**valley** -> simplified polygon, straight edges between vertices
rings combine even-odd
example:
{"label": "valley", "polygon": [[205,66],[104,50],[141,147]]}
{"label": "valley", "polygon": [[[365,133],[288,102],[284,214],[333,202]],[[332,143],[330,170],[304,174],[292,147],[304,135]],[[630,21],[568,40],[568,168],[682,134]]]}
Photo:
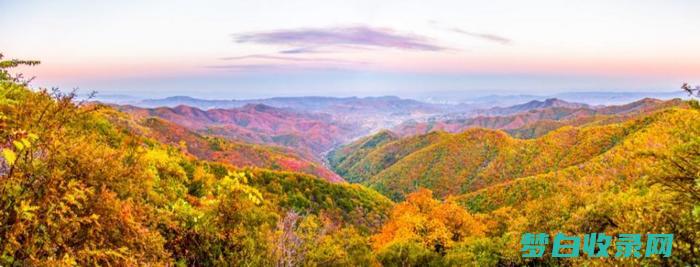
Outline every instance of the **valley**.
{"label": "valley", "polygon": [[[150,131],[152,136],[162,142],[177,145],[183,144],[188,152],[198,157],[218,161],[226,161],[238,167],[252,166],[309,173],[335,182],[344,181],[372,184],[374,188],[390,196],[402,197],[420,187],[429,187],[442,196],[470,192],[489,184],[554,168],[554,166],[533,166],[515,173],[502,170],[503,167],[523,169],[514,159],[526,160],[539,151],[552,149],[561,151],[551,155],[540,155],[545,158],[558,157],[558,168],[575,164],[564,159],[563,151],[570,151],[579,162],[604,152],[614,145],[611,140],[619,140],[624,137],[618,124],[665,109],[685,106],[680,99],[660,100],[646,98],[623,105],[597,106],[554,99],[534,100],[512,106],[483,108],[480,104],[471,109],[464,105],[438,105],[392,97],[378,98],[320,98],[310,97],[261,100],[254,104],[243,101],[212,101],[189,98],[173,98],[146,101],[144,105],[167,104],[174,107],[144,107],[110,104],[117,110],[128,114],[135,124]],[[578,142],[592,152],[582,157],[574,152],[581,149],[571,142]],[[424,156],[444,155],[454,161],[448,163],[446,158],[425,161]],[[206,103],[216,107],[207,110],[191,107],[187,103],[202,106]],[[421,165],[434,160],[438,165]],[[221,108],[241,103],[241,107]],[[423,170],[414,170],[413,166],[422,166]],[[499,169],[499,175],[488,169]],[[401,187],[398,192],[388,188]],[[501,153],[501,149],[516,152]],[[561,145],[549,148],[546,144]],[[595,136],[596,140],[582,140]],[[451,189],[437,189],[436,185]],[[439,175],[443,181],[434,180]],[[491,164],[494,159],[502,162]],[[419,151],[427,147],[433,150]],[[501,132],[480,129],[502,130]],[[563,138],[571,140],[561,143]]]}

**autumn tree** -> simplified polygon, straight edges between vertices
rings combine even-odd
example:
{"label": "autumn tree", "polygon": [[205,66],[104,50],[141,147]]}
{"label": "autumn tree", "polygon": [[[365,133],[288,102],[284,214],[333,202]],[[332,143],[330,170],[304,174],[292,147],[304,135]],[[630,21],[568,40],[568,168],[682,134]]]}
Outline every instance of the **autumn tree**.
{"label": "autumn tree", "polygon": [[660,185],[668,191],[672,192],[675,204],[669,207],[674,212],[663,217],[659,217],[659,212],[655,215],[666,221],[662,223],[652,223],[656,225],[666,225],[671,227],[670,231],[676,232],[678,237],[677,245],[680,251],[677,255],[683,258],[688,262],[696,262],[700,255],[700,209],[700,129],[694,127],[693,129],[675,132],[680,138],[681,142],[667,151],[654,153],[648,155],[658,161],[658,171],[650,179],[651,185]]}
{"label": "autumn tree", "polygon": [[482,222],[470,214],[463,208],[450,200],[440,201],[434,199],[430,190],[421,189],[408,195],[405,202],[396,205],[392,211],[388,222],[382,227],[380,232],[372,237],[373,246],[380,259],[396,259],[401,253],[397,254],[397,249],[401,250],[408,249],[429,258],[429,255],[443,255],[458,243],[473,237],[481,237],[485,235],[486,228]]}
{"label": "autumn tree", "polygon": [[[0,80],[0,107],[2,159],[0,165],[0,264],[15,265],[99,264],[134,264],[138,262],[162,263],[168,257],[162,246],[164,240],[158,233],[148,228],[148,210],[132,198],[127,197],[126,192],[136,197],[146,187],[141,184],[142,176],[133,152],[106,143],[105,137],[90,129],[93,119],[90,108],[75,104],[73,93],[64,94],[56,90],[29,90],[24,79],[20,75],[10,76],[8,69],[22,65],[35,65],[37,61],[8,60],[1,63]],[[133,191],[125,190],[127,186],[132,187]]]}

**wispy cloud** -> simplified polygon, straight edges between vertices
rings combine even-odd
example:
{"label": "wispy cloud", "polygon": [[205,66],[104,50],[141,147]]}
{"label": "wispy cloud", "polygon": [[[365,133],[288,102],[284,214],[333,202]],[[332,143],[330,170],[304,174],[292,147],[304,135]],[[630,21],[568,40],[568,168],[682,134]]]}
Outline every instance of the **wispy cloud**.
{"label": "wispy cloud", "polygon": [[218,69],[241,70],[247,70],[245,71],[254,70],[260,70],[279,69],[283,67],[290,67],[286,65],[272,64],[227,64],[225,65],[214,65],[204,66],[205,68]]}
{"label": "wispy cloud", "polygon": [[467,31],[460,29],[456,28],[452,28],[451,31],[473,37],[479,38],[484,40],[498,43],[504,45],[509,45],[513,43],[511,39],[501,36],[493,34],[485,33],[480,33]]}
{"label": "wispy cloud", "polygon": [[267,60],[278,61],[301,62],[311,62],[342,63],[361,64],[366,62],[344,60],[340,59],[326,58],[305,58],[285,56],[270,55],[260,54],[253,54],[251,55],[236,56],[230,57],[223,57],[218,59],[223,60],[230,61],[247,60],[254,59]]}
{"label": "wispy cloud", "polygon": [[319,52],[316,48],[306,47],[299,47],[301,48],[297,48],[287,49],[279,51],[279,53],[284,54],[300,54],[311,53],[315,53]]}
{"label": "wispy cloud", "polygon": [[348,60],[328,58],[307,58],[286,56],[259,54],[227,57],[218,58],[223,61],[233,61],[238,63],[212,65],[204,66],[205,68],[218,69],[223,69],[237,71],[268,71],[283,70],[287,71],[298,70],[340,69],[353,68],[369,65],[368,62]]}
{"label": "wispy cloud", "polygon": [[281,53],[292,54],[315,52],[317,48],[324,47],[355,46],[366,48],[390,48],[408,50],[433,51],[447,50],[447,48],[435,44],[425,37],[416,35],[399,33],[393,30],[385,28],[377,28],[362,26],[355,26],[353,27],[309,28],[294,29],[252,33],[233,35],[235,41],[241,43],[252,43],[293,46],[293,48],[281,51]]}
{"label": "wispy cloud", "polygon": [[279,71],[284,72],[307,71],[326,71],[349,70],[355,70],[354,65],[322,65],[318,66],[314,65],[307,65],[290,63],[284,64],[275,63],[263,64],[247,64],[243,63],[241,64],[232,64],[212,65],[204,66],[204,68],[215,69],[246,73],[249,72],[264,72]]}

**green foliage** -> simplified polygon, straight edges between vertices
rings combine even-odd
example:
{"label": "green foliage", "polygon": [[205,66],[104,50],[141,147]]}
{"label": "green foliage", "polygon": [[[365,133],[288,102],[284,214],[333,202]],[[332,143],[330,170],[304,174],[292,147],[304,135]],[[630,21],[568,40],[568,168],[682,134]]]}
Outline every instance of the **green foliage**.
{"label": "green foliage", "polygon": [[15,59],[7,60],[3,60],[4,55],[0,52],[0,84],[11,83],[20,83],[26,85],[29,81],[25,80],[21,74],[18,74],[14,76],[10,75],[9,69],[24,65],[31,66],[40,64],[40,61],[30,60],[21,60]]}
{"label": "green foliage", "polygon": [[314,266],[318,265],[327,266],[368,266],[373,265],[375,261],[367,237],[363,235],[352,227],[340,227],[329,217],[325,213],[319,216],[311,215],[303,217],[294,212],[289,212],[278,225],[274,237],[276,244],[271,254],[276,266]]}
{"label": "green foliage", "polygon": [[503,244],[500,244],[498,239],[490,238],[475,238],[458,244],[453,249],[448,251],[444,257],[443,262],[444,266],[497,266],[501,258],[500,254],[507,249]]}
{"label": "green foliage", "polygon": [[334,150],[329,153],[328,158],[330,164],[336,172],[343,176],[347,181],[354,182],[359,182],[363,181],[361,176],[347,170],[367,156],[367,154],[376,148],[389,142],[397,140],[398,138],[395,134],[388,131],[382,131],[378,133],[354,142],[339,149]]}
{"label": "green foliage", "polygon": [[695,99],[692,99],[688,101],[689,106],[694,109],[699,110],[700,110],[700,103],[699,101]]}
{"label": "green foliage", "polygon": [[[409,138],[398,139],[388,132],[381,132],[368,138],[363,139],[334,151],[329,158],[330,165],[349,182],[365,183],[373,176],[414,152],[442,140],[448,134],[441,132],[432,132],[428,134]],[[346,156],[337,159],[333,159],[343,153],[350,153]],[[361,146],[361,150],[356,148]]]}
{"label": "green foliage", "polygon": [[377,257],[383,266],[429,266],[439,265],[439,254],[424,247],[420,243],[407,241],[405,242],[395,243],[379,251]]}
{"label": "green foliage", "polygon": [[289,172],[273,172],[261,169],[253,169],[250,184],[261,189],[265,198],[285,209],[295,210],[303,215],[310,214],[319,215],[323,212],[335,214],[334,219],[350,223],[362,232],[367,233],[381,225],[386,218],[389,210],[392,205],[391,201],[374,191],[362,186],[339,183],[329,183],[307,175]]}

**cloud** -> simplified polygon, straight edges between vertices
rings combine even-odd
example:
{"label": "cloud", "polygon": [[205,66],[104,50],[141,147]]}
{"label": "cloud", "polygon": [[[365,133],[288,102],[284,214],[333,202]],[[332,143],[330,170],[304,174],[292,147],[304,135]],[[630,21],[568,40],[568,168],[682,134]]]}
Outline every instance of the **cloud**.
{"label": "cloud", "polygon": [[262,73],[273,71],[291,72],[298,71],[327,71],[348,70],[352,70],[356,69],[351,66],[341,65],[330,65],[332,66],[325,65],[317,66],[311,65],[289,64],[277,64],[272,63],[268,64],[235,64],[213,65],[204,66],[204,68],[224,70],[246,73],[249,72],[264,72]]}
{"label": "cloud", "polygon": [[315,53],[319,53],[320,51],[316,49],[318,48],[304,47],[299,47],[301,48],[297,48],[287,49],[279,51],[280,54],[298,54]]}
{"label": "cloud", "polygon": [[353,27],[313,28],[306,28],[242,34],[233,36],[235,41],[241,43],[254,43],[276,45],[285,45],[295,47],[281,52],[282,53],[290,54],[315,52],[318,47],[325,47],[354,46],[365,48],[390,48],[406,50],[433,51],[439,51],[448,49],[432,43],[429,39],[416,35],[399,33],[390,29],[382,28],[375,28],[363,26],[357,26]]}
{"label": "cloud", "polygon": [[451,31],[469,36],[479,38],[488,41],[499,43],[503,45],[509,45],[513,43],[511,39],[501,36],[493,34],[483,33],[479,33],[467,31],[461,29],[453,28]]}
{"label": "cloud", "polygon": [[[305,58],[286,56],[259,54],[248,55],[218,58],[221,60],[239,62],[241,63],[212,65],[204,66],[205,68],[218,69],[223,69],[237,71],[268,71],[283,70],[287,71],[300,70],[337,69],[354,68],[370,64],[362,61],[357,61],[327,58]],[[249,60],[257,60],[252,62]],[[260,63],[261,59],[264,63]]]}
{"label": "cloud", "polygon": [[228,64],[226,65],[213,65],[205,66],[205,68],[218,69],[242,70],[261,70],[278,69],[284,67],[290,67],[286,65],[268,64]]}
{"label": "cloud", "polygon": [[365,62],[336,59],[328,58],[305,58],[285,56],[268,55],[260,54],[253,54],[251,55],[227,57],[218,58],[221,60],[233,61],[240,60],[257,59],[278,61],[301,62],[315,62],[338,63],[344,63],[361,64]]}

